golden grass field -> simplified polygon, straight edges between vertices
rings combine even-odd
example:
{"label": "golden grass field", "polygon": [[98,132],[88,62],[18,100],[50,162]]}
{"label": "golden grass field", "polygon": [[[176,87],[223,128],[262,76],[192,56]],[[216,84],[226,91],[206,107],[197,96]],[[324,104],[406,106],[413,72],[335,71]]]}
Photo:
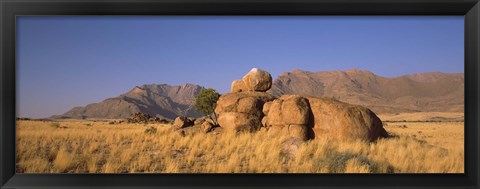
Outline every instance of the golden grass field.
{"label": "golden grass field", "polygon": [[[149,124],[121,124],[113,125],[100,121],[58,121],[58,125],[48,121],[17,121],[17,172],[30,173],[464,173],[464,122],[386,122],[385,129],[393,136],[370,143],[361,141],[339,142],[316,139],[302,144],[293,158],[281,152],[281,145],[286,137],[270,137],[264,132],[234,134],[230,133],[207,133],[199,132],[182,137],[176,133],[171,125]],[[146,134],[145,130],[150,127],[158,128],[155,134]]]}

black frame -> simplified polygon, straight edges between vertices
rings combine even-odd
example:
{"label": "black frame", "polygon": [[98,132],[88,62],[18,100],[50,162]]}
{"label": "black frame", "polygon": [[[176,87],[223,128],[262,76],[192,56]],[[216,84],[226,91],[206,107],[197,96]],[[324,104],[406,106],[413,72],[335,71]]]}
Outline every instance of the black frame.
{"label": "black frame", "polygon": [[[363,188],[383,187],[398,188],[479,188],[479,150],[478,137],[480,136],[478,126],[479,121],[478,112],[479,100],[478,89],[479,83],[480,5],[479,0],[296,0],[205,0],[200,2],[193,0],[40,0],[0,0],[0,33],[1,37],[0,52],[1,61],[0,68],[0,130],[0,188],[111,188],[115,187],[128,188],[243,188],[350,188],[354,187]],[[465,174],[375,174],[371,175],[351,174],[346,175],[338,174],[215,174],[50,174],[15,174],[15,88],[15,18],[19,15],[465,15],[465,123]]]}

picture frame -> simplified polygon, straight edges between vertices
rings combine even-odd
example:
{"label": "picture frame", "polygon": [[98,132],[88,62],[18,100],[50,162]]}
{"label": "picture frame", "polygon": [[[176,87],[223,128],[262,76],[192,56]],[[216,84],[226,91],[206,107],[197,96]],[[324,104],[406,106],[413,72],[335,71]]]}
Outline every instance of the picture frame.
{"label": "picture frame", "polygon": [[[1,89],[0,98],[0,184],[1,188],[145,188],[301,188],[371,188],[375,187],[388,188],[478,188],[480,184],[478,139],[480,135],[478,127],[479,120],[478,109],[480,97],[478,93],[480,41],[480,3],[476,0],[418,0],[414,1],[404,0],[306,0],[279,0],[275,1],[263,0],[207,0],[203,1],[183,0],[108,0],[104,1],[84,0],[0,0],[1,35],[0,54],[1,60],[0,69],[1,73],[0,82]],[[15,174],[15,110],[16,94],[15,37],[15,18],[22,15],[236,15],[240,16],[253,15],[416,15],[464,15],[465,21],[465,161],[465,174],[460,174]]]}

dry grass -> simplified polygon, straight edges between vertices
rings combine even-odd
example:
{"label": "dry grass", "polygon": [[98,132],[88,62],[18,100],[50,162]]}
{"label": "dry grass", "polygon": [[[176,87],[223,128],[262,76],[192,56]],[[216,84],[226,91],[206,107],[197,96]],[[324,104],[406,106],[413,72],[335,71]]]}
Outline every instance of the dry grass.
{"label": "dry grass", "polygon": [[464,113],[460,112],[417,112],[413,113],[406,113],[388,114],[384,114],[378,115],[379,118],[384,121],[430,121],[434,120],[441,121],[463,121],[464,119]]}
{"label": "dry grass", "polygon": [[[70,120],[66,122],[59,122],[60,127],[52,127],[51,122],[33,121],[17,121],[17,171],[28,173],[185,173],[326,173],[464,173],[463,122],[415,123],[405,122],[389,122],[385,127],[387,131],[395,136],[372,143],[357,141],[339,143],[320,139],[316,139],[301,145],[293,159],[281,152],[281,143],[287,138],[279,137],[268,137],[264,132],[236,134],[224,133],[216,135],[211,133],[205,134],[200,132],[182,137],[174,132],[171,125],[137,124],[110,125],[106,122],[84,122]],[[157,132],[145,134],[145,130],[151,127],[157,128]]]}

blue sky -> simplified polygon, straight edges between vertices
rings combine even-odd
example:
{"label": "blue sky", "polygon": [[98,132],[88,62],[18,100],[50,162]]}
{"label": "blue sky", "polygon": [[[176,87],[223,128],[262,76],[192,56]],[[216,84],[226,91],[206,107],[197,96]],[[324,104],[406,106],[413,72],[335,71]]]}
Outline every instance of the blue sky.
{"label": "blue sky", "polygon": [[346,70],[354,68],[368,70],[385,77],[392,77],[413,73],[438,71],[461,74],[464,70],[464,16],[364,16],[360,17],[342,16],[278,17],[158,16],[19,16],[17,20],[17,115],[23,117],[46,117],[56,114],[60,114],[76,106],[82,106],[124,93],[138,85],[155,83],[160,84],[180,85],[186,83],[192,83],[216,89],[222,93],[228,92],[232,81],[240,78],[252,68],[256,67],[269,71],[275,79],[280,73],[298,69],[312,71]]}

